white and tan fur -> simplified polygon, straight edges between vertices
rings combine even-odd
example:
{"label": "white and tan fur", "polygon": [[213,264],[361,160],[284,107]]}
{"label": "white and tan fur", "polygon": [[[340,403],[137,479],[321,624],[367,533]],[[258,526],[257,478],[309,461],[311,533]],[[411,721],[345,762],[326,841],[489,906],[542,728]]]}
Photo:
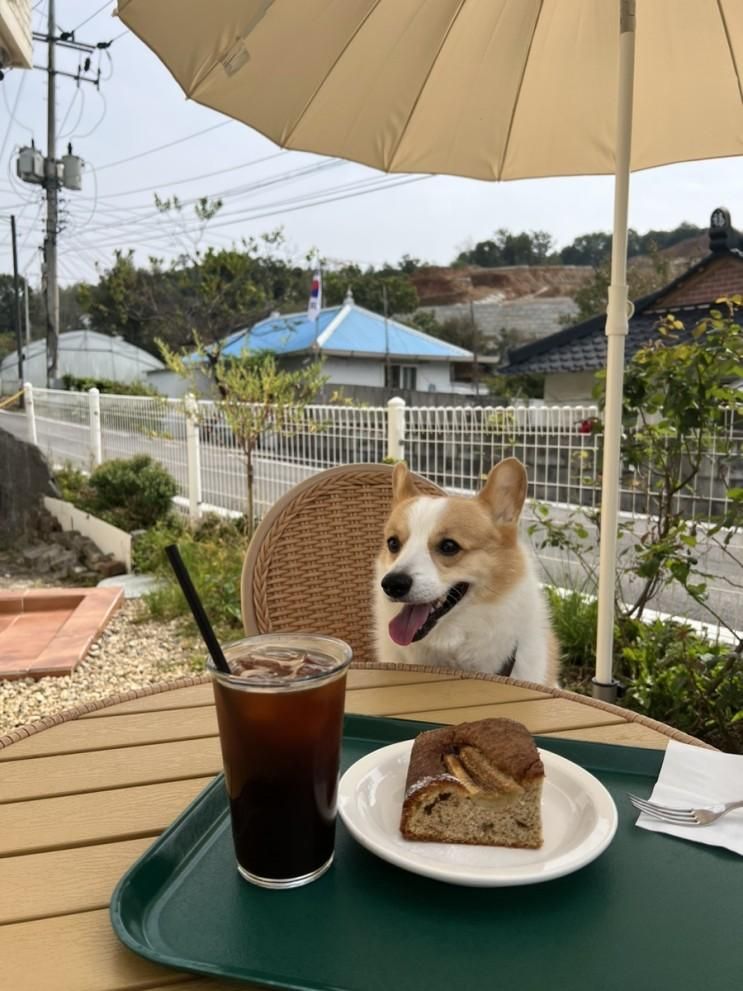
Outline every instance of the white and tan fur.
{"label": "white and tan fur", "polygon": [[[383,547],[376,564],[375,589],[375,618],[377,654],[382,662],[432,665],[497,674],[503,670],[515,648],[516,658],[511,677],[552,686],[557,684],[557,643],[550,626],[547,606],[536,578],[531,555],[518,536],[518,520],[526,497],[527,473],[518,459],[510,458],[493,467],[482,490],[474,497],[441,497],[421,495],[405,464],[399,462],[392,471],[393,507],[385,528]],[[393,642],[389,629],[391,621],[409,604],[437,602],[458,582],[469,585],[465,594],[421,640],[404,645]],[[383,580],[389,591],[402,575],[403,589],[394,588],[394,599],[381,588]],[[408,579],[413,579],[409,589],[403,590]]]}

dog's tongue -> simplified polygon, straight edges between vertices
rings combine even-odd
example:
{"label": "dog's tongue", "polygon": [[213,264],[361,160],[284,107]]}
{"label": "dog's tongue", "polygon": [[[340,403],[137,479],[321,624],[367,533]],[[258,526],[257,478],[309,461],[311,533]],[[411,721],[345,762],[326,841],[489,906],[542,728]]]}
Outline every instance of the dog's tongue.
{"label": "dog's tongue", "polygon": [[423,626],[429,615],[431,607],[426,603],[405,605],[401,611],[393,618],[389,625],[389,633],[391,638],[396,644],[404,646],[409,645],[418,630]]}

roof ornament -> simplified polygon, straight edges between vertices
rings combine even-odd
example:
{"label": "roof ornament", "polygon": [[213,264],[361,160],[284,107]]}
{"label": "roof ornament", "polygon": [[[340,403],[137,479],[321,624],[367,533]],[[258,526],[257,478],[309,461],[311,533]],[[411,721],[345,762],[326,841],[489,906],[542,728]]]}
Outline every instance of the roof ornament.
{"label": "roof ornament", "polygon": [[344,299],[344,305],[354,305],[355,302],[350,285],[347,289]]}
{"label": "roof ornament", "polygon": [[732,226],[731,216],[728,210],[722,207],[718,207],[711,213],[709,233],[709,248],[711,252],[724,252],[738,247],[739,236]]}

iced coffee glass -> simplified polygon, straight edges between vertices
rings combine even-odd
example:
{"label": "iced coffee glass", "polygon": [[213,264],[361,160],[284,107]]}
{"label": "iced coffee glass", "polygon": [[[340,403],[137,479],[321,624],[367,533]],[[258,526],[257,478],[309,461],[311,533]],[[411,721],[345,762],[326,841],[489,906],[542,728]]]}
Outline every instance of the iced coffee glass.
{"label": "iced coffee glass", "polygon": [[353,653],[347,643],[329,637],[289,633],[254,636],[234,643],[224,649],[231,673],[221,673],[208,657],[206,665],[212,680],[237,864],[243,879],[267,888],[291,888],[306,884],[322,875],[333,862],[337,788],[341,747],[346,674]]}

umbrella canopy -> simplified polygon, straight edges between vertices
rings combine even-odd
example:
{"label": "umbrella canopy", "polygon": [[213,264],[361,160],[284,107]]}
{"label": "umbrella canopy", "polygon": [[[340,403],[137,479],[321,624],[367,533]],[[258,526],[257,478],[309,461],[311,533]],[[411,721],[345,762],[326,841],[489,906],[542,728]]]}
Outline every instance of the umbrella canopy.
{"label": "umbrella canopy", "polygon": [[118,0],[119,17],[157,53],[190,98],[250,125],[283,147],[341,157],[391,172],[439,173],[493,180],[612,173],[616,175],[611,274],[607,312],[607,362],[595,695],[613,698],[612,659],[624,346],[629,310],[626,281],[627,216],[630,171],[675,162],[743,154],[743,2],[739,0],[280,0]]}
{"label": "umbrella canopy", "polygon": [[[620,0],[223,0],[119,0],[119,17],[155,51],[190,98],[250,125],[283,147],[338,156],[387,171],[442,173],[492,180],[566,175],[614,173],[619,61]],[[743,143],[743,4],[738,0],[638,0],[631,169],[641,169],[666,163],[739,154]]]}

